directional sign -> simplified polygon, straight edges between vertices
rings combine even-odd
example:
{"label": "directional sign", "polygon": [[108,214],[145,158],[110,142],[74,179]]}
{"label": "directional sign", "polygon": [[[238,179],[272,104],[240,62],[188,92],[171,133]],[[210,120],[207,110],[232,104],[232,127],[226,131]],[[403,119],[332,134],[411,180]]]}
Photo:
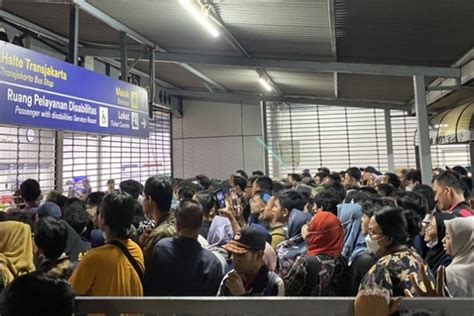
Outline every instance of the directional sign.
{"label": "directional sign", "polygon": [[125,82],[116,80],[53,58],[4,42],[0,41],[0,124],[46,128],[58,130],[75,131],[100,134],[121,135],[136,137],[148,137],[148,106],[147,93],[145,89]]}

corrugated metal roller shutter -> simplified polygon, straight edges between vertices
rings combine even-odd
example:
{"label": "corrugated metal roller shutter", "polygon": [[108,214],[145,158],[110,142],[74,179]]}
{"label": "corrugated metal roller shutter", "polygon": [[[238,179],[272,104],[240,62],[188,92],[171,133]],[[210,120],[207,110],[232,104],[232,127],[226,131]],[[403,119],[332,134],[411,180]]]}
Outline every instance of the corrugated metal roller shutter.
{"label": "corrugated metal roller shutter", "polygon": [[[267,162],[271,176],[282,177],[291,172],[301,172],[305,167],[314,172],[323,165],[334,171],[344,170],[350,166],[364,167],[370,165],[387,172],[388,164],[384,111],[379,109],[347,108],[333,106],[288,104],[270,104],[266,105],[266,137],[268,144],[268,153]],[[416,168],[416,156],[414,139],[416,127],[416,117],[406,116],[402,111],[391,111],[392,135],[396,169],[411,168]],[[469,158],[467,145],[453,145],[451,146],[432,146],[433,166],[440,166],[460,164],[467,165]]]}
{"label": "corrugated metal roller shutter", "polygon": [[1,126],[0,127],[0,204],[11,204],[14,191],[19,187],[20,183],[26,179],[31,178],[38,180],[44,195],[54,188],[55,150],[55,133],[51,130]]}
{"label": "corrugated metal roller shutter", "polygon": [[148,139],[113,136],[105,136],[71,133],[65,134],[64,145],[64,170],[63,177],[65,184],[65,190],[75,182],[80,181],[86,176],[93,190],[105,190],[107,179],[114,179],[116,183],[129,179],[134,179],[143,183],[149,176],[157,174],[171,175],[171,170],[170,113],[156,109],[154,113],[154,118],[150,120]]}
{"label": "corrugated metal roller shutter", "polygon": [[75,181],[81,182],[86,178],[88,179],[92,188],[98,188],[99,171],[98,162],[99,140],[101,136],[97,135],[90,135],[78,133],[64,133],[63,175],[63,179],[65,182],[63,186],[65,190],[72,187]]}
{"label": "corrugated metal roller shutter", "polygon": [[350,166],[361,166],[372,165],[381,169],[387,169],[386,144],[384,126],[384,114],[382,110],[328,106],[290,104],[270,104],[266,106],[267,137],[270,154],[268,158],[269,169],[271,174],[278,177],[284,176],[290,172],[299,172],[306,168],[315,171],[318,167],[325,166],[333,170],[342,170]]}
{"label": "corrugated metal roller shutter", "polygon": [[456,165],[469,166],[470,162],[469,144],[451,144],[449,145],[435,145],[431,146],[433,165],[435,167],[439,167],[443,168],[447,166],[451,167]]}
{"label": "corrugated metal roller shutter", "polygon": [[391,120],[392,126],[392,138],[394,154],[394,159],[396,168],[416,168],[416,150],[414,142],[414,137],[416,129],[416,117],[405,116],[402,112],[396,111],[391,111],[392,116]]}

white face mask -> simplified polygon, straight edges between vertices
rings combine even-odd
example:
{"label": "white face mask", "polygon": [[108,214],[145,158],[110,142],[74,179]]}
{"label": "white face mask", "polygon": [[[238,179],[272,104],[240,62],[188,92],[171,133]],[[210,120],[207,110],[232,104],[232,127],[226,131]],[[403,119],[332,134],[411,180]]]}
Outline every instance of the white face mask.
{"label": "white face mask", "polygon": [[407,186],[405,189],[405,191],[409,192],[413,191],[413,186]]}
{"label": "white face mask", "polygon": [[432,248],[438,244],[438,240],[436,239],[433,240],[429,242],[427,242],[427,246],[428,248]]}
{"label": "white face mask", "polygon": [[381,247],[378,243],[378,241],[374,239],[372,239],[370,235],[367,235],[365,238],[365,239],[369,252],[376,255],[379,250]]}

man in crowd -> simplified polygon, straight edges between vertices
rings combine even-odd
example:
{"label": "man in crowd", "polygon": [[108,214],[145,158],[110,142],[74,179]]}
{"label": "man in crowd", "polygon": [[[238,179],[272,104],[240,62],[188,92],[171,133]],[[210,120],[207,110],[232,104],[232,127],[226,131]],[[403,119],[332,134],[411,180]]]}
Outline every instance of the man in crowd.
{"label": "man in crowd", "polygon": [[213,195],[207,192],[199,192],[194,195],[193,200],[197,201],[201,205],[202,211],[202,222],[200,230],[200,235],[207,239],[212,220],[215,214],[215,205],[216,201]]}
{"label": "man in crowd", "polygon": [[324,212],[322,211],[330,212],[337,216],[338,214],[337,207],[340,202],[341,204],[341,202],[338,196],[334,193],[330,191],[326,190],[318,194],[314,199],[313,209],[314,213]]}
{"label": "man in crowd", "polygon": [[272,238],[272,246],[275,250],[279,244],[287,239],[287,229],[290,213],[300,204],[301,196],[299,193],[293,190],[285,190],[277,193],[274,203],[272,213],[272,221],[270,225],[270,231]]}
{"label": "man in crowd", "polygon": [[113,179],[109,179],[107,182],[107,191],[106,193],[108,194],[114,192],[116,190],[115,187],[115,180]]}
{"label": "man in crowd", "polygon": [[77,200],[65,207],[63,214],[63,218],[85,241],[88,237],[89,232],[92,228],[93,224],[88,213],[87,214],[86,205],[83,201]]}
{"label": "man in crowd", "polygon": [[143,206],[147,217],[155,222],[155,229],[147,231],[140,237],[140,242],[143,246],[146,263],[148,263],[151,257],[152,252],[157,242],[162,239],[168,237],[172,237],[176,232],[176,220],[174,215],[170,213],[170,211],[173,194],[172,184],[170,180],[162,176],[154,176],[147,179],[144,189],[144,195]]}
{"label": "man in crowd", "polygon": [[75,295],[74,291],[66,280],[51,278],[43,274],[31,273],[19,277],[12,282],[5,290],[2,294],[0,302],[0,314],[4,316],[32,315],[39,316],[48,316],[52,315],[59,316],[73,316]]}
{"label": "man in crowd", "polygon": [[145,269],[143,253],[139,246],[129,238],[134,217],[134,199],[126,192],[115,191],[105,196],[100,210],[99,225],[105,235],[106,245],[90,250],[82,259],[69,280],[77,295],[94,296],[143,296],[142,282]]}
{"label": "man in crowd", "polygon": [[272,179],[266,176],[258,176],[253,182],[252,186],[251,197],[256,193],[263,190],[268,191],[272,191],[273,189],[273,183]]}
{"label": "man in crowd", "polygon": [[127,180],[123,180],[119,185],[120,190],[129,193],[136,201],[142,193],[143,191],[143,185],[139,182],[135,180],[131,179]]}
{"label": "man in crowd", "polygon": [[219,289],[218,296],[284,296],[284,284],[282,279],[273,272],[269,271],[263,263],[263,257],[265,246],[265,239],[263,235],[252,227],[244,227],[234,237],[234,239],[223,247],[232,254],[234,265],[234,269],[227,273],[222,282]]}
{"label": "man in crowd", "polygon": [[383,177],[383,183],[392,185],[396,190],[400,189],[401,182],[399,177],[396,174],[392,173],[385,173]]}
{"label": "man in crowd", "polygon": [[36,213],[40,200],[41,194],[41,190],[38,181],[31,179],[27,179],[21,183],[20,188],[20,193],[21,197],[25,203],[25,207],[21,211],[24,213],[30,214],[32,216]]}
{"label": "man in crowd", "polygon": [[359,188],[360,187],[360,183],[362,179],[362,174],[359,168],[353,167],[346,169],[346,171],[344,177],[344,183],[343,183],[346,190],[355,189]]}
{"label": "man in crowd", "polygon": [[435,193],[435,200],[439,210],[453,214],[458,217],[466,217],[473,216],[474,214],[465,200],[464,193],[464,187],[460,176],[455,172],[449,170],[442,173],[433,180],[433,189]]}
{"label": "man in crowd", "polygon": [[[66,247],[64,251],[73,263],[79,261],[87,251],[91,248],[91,244],[81,239],[81,237],[76,231],[66,220],[62,220],[67,230],[67,238]],[[61,220],[62,216],[60,207],[52,202],[47,201],[40,206],[37,211],[37,218],[40,219],[44,217],[52,217],[58,220]]]}
{"label": "man in crowd", "polygon": [[222,278],[222,266],[217,257],[208,250],[204,249],[197,240],[200,230],[202,222],[202,210],[199,203],[191,200],[184,200],[179,203],[178,209],[176,215],[178,237],[174,238],[164,238],[157,242],[152,252],[150,264],[147,268],[145,291],[146,295],[155,296],[215,296]]}
{"label": "man in crowd", "polygon": [[37,248],[37,253],[40,254],[41,262],[37,269],[36,273],[45,273],[48,277],[57,278],[68,279],[72,270],[72,265],[68,256],[64,253],[66,249],[68,230],[65,223],[50,216],[46,216],[39,219],[35,224],[34,241]]}
{"label": "man in crowd", "polygon": [[405,174],[403,183],[404,181],[405,190],[408,191],[412,191],[417,189],[421,184],[421,174],[420,170],[410,170]]}

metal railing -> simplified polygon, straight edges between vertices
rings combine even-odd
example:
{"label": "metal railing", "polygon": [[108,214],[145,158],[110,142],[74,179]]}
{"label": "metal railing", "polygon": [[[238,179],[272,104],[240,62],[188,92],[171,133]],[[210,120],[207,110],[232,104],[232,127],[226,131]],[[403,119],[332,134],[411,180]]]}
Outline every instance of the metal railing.
{"label": "metal railing", "polygon": [[[76,302],[76,315],[82,313],[101,313],[110,316],[114,316],[127,313],[153,315],[267,315],[316,315],[332,316],[353,315],[354,297],[303,297],[299,298],[291,297],[254,297],[248,298],[220,297],[120,297],[77,297]],[[448,316],[474,316],[474,298],[415,298],[413,299],[404,299],[401,308],[401,315],[425,315]]]}

